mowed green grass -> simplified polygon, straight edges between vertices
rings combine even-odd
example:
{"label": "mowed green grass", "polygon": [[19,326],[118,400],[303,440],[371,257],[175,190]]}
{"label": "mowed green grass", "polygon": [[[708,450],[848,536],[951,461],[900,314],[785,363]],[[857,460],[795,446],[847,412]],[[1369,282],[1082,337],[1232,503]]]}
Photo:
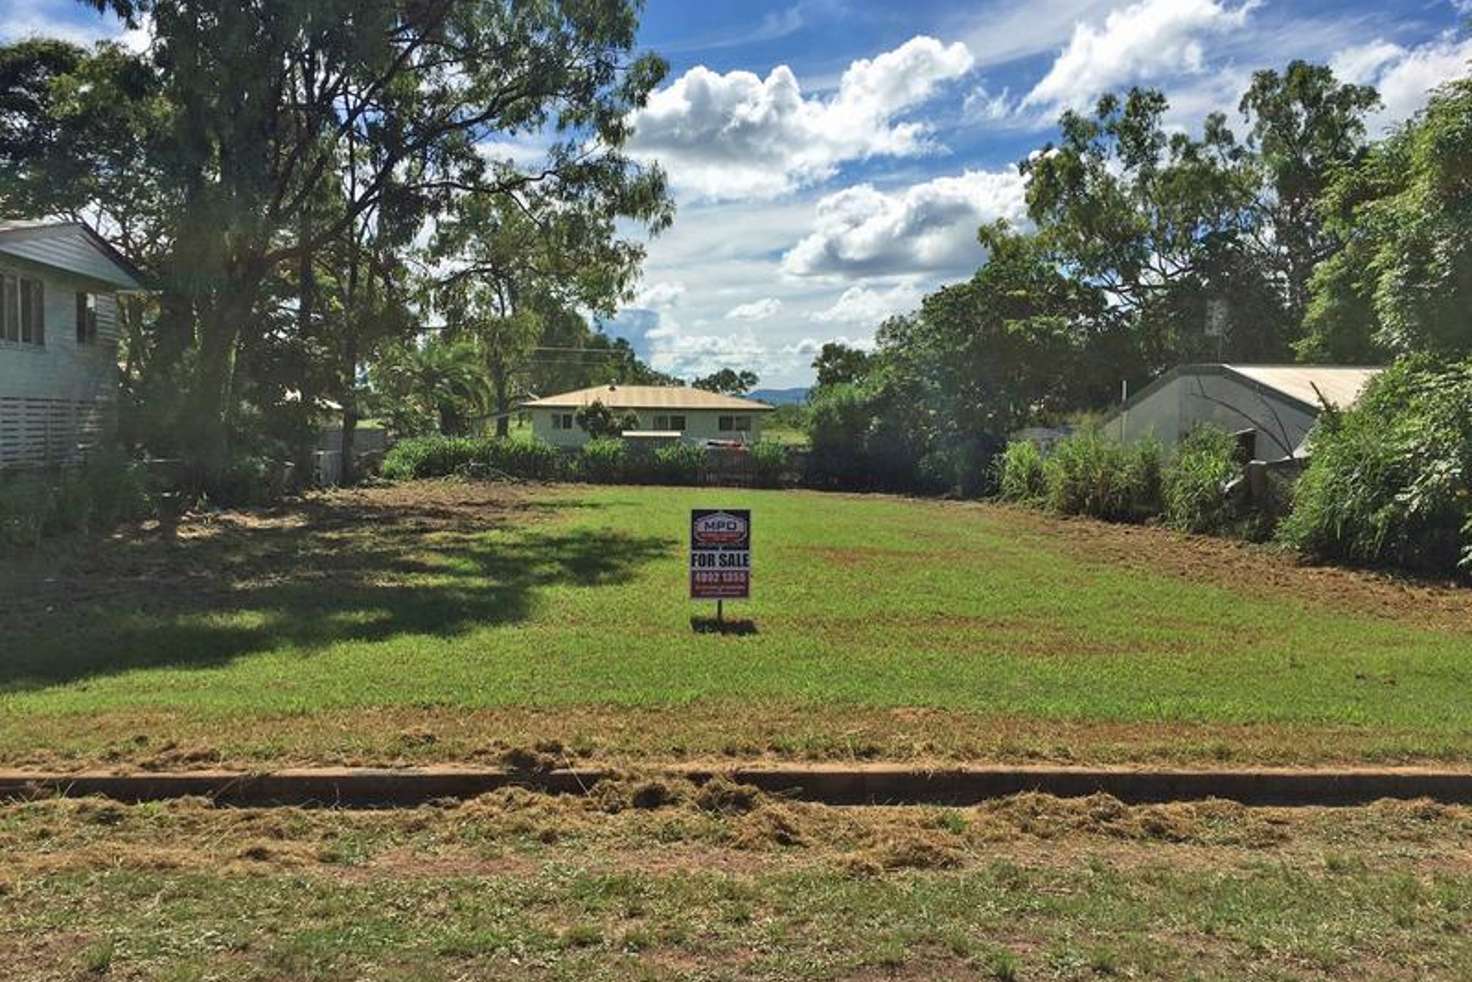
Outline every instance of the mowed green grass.
{"label": "mowed green grass", "polygon": [[[0,675],[0,763],[48,755],[147,756],[164,743],[202,743],[224,757],[464,757],[477,747],[549,739],[590,751],[662,756],[771,753],[816,756],[1051,756],[1063,759],[1130,759],[1132,743],[1189,757],[1288,759],[1335,758],[1461,759],[1472,756],[1472,631],[1447,620],[1362,612],[1297,590],[1250,589],[1101,558],[1005,508],[891,498],[717,489],[559,487],[523,489],[431,483],[326,496],[266,516],[227,516],[185,527],[177,541],[128,536],[48,564],[34,559],[9,569]],[[699,633],[691,621],[713,609],[686,599],[687,514],[698,505],[753,509],[754,599],[728,605],[727,617],[749,622],[750,634]],[[1141,537],[1141,548],[1191,546],[1163,535]]]}

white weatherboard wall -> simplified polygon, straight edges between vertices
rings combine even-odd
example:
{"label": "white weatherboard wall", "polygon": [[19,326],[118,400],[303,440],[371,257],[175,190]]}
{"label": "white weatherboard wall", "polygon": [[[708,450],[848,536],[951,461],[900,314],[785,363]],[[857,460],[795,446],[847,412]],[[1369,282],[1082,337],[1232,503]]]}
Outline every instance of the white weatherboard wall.
{"label": "white weatherboard wall", "polygon": [[[0,257],[0,271],[42,280],[44,292],[45,346],[0,340],[0,467],[29,466],[71,461],[99,440],[113,419],[118,385],[117,352],[118,332],[116,298],[95,281],[61,271]],[[76,334],[76,295],[78,291],[95,293],[98,327],[96,344],[78,345]]]}
{"label": "white weatherboard wall", "polygon": [[1317,420],[1317,413],[1306,410],[1299,402],[1267,392],[1229,374],[1181,373],[1108,422],[1105,432],[1129,443],[1152,436],[1171,447],[1198,426],[1208,423],[1233,433],[1251,428],[1257,431],[1257,455],[1265,459],[1289,456],[1303,441]]}
{"label": "white weatherboard wall", "polygon": [[[655,416],[685,415],[686,426],[682,436],[689,441],[721,440],[741,440],[752,442],[759,440],[763,413],[726,410],[674,410],[663,408],[632,410],[639,418],[639,430],[655,430]],[[539,408],[530,410],[534,436],[555,446],[574,448],[581,446],[589,440],[589,435],[574,423],[571,430],[553,429],[553,416],[565,413],[576,417],[576,409],[551,410]],[[723,431],[718,428],[721,416],[749,416],[751,428],[743,432]]]}

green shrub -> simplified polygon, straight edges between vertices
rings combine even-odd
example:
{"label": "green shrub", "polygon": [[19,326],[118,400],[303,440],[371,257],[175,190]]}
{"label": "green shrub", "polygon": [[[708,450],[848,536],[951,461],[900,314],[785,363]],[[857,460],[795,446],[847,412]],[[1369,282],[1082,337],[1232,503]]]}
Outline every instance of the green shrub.
{"label": "green shrub", "polygon": [[578,473],[584,480],[596,483],[616,483],[625,478],[629,456],[626,444],[621,439],[604,437],[590,440],[581,447],[578,458]]}
{"label": "green shrub", "polygon": [[958,453],[950,449],[938,448],[923,454],[916,463],[915,470],[916,490],[923,493],[936,494],[944,494],[955,490],[959,484],[961,467]]}
{"label": "green shrub", "polygon": [[155,503],[145,466],[116,450],[103,450],[89,459],[83,473],[91,501],[91,521],[97,529],[109,528],[120,522],[144,519],[154,511]]}
{"label": "green shrub", "polygon": [[240,456],[230,461],[221,473],[210,480],[205,492],[211,504],[221,507],[245,507],[274,504],[286,494],[289,473],[283,463],[261,456]]}
{"label": "green shrub", "polygon": [[1197,533],[1222,533],[1228,531],[1238,516],[1224,488],[1238,474],[1237,441],[1231,434],[1211,425],[1196,428],[1180,445],[1174,457],[1166,467],[1163,484],[1164,514],[1168,524],[1182,531]]}
{"label": "green shrub", "polygon": [[1004,500],[1029,503],[1040,502],[1046,495],[1043,455],[1035,443],[1024,440],[1009,443],[996,464],[998,495]]}
{"label": "green shrub", "polygon": [[406,439],[397,443],[386,453],[382,467],[382,476],[390,480],[402,480],[448,476],[466,471],[474,462],[487,458],[486,441],[465,437],[449,437],[434,435]]}
{"label": "green shrub", "polygon": [[42,531],[43,536],[52,536],[88,529],[93,509],[93,502],[89,486],[80,468],[68,468],[61,471],[51,489],[52,501]]}
{"label": "green shrub", "polygon": [[1088,516],[1108,521],[1137,522],[1161,514],[1162,451],[1159,444],[1151,439],[1133,444],[1120,444],[1091,429],[1058,442],[1044,462],[1045,502],[1049,508],[1062,514]]}
{"label": "green shrub", "polygon": [[788,448],[779,441],[763,439],[753,444],[749,450],[756,484],[761,487],[773,488],[780,486],[787,468],[788,460]]}
{"label": "green shrub", "polygon": [[23,473],[0,478],[0,545],[13,548],[37,545],[41,540],[50,520],[55,500],[50,483],[40,474]]}
{"label": "green shrub", "polygon": [[702,446],[683,442],[675,442],[655,449],[653,456],[653,473],[658,483],[676,485],[691,485],[698,484],[706,462],[706,451]]}
{"label": "green shrub", "polygon": [[533,480],[550,480],[562,475],[563,455],[555,446],[534,438],[528,439],[497,438],[487,441],[484,450],[484,458],[492,470],[514,477]]}
{"label": "green shrub", "polygon": [[1311,437],[1312,459],[1294,491],[1292,510],[1278,531],[1280,540],[1316,558],[1371,565],[1393,565],[1422,573],[1472,575],[1472,360],[1443,366],[1430,359],[1409,359],[1375,377],[1353,410],[1323,413]]}

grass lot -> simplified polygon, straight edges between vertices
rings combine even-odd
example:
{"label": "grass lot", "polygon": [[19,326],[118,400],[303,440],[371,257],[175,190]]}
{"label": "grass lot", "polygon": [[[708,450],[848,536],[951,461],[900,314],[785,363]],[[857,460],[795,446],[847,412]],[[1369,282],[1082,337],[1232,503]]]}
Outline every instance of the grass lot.
{"label": "grass lot", "polygon": [[1253,810],[1221,803],[1127,808],[1103,796],[1069,803],[1030,795],[973,809],[835,809],[782,802],[630,781],[600,798],[573,800],[505,792],[458,806],[391,812],[214,809],[197,800],[131,808],[95,801],[46,801],[0,807],[0,960],[6,979],[131,978],[194,979],[705,978],[709,979],[1466,978],[1472,975],[1472,810],[1419,803],[1385,803],[1362,809]]}
{"label": "grass lot", "polygon": [[[151,528],[39,558],[0,561],[0,765],[263,763],[493,760],[512,747],[546,746],[604,761],[744,757],[1236,762],[1472,760],[1472,599],[1467,592],[1295,565],[1274,553],[1151,530],[1057,521],[996,506],[808,493],[579,486],[518,488],[445,482],[325,494],[263,514],[228,513],[187,520],[172,536]],[[696,633],[684,594],[686,521],[689,507],[713,503],[755,510],[756,599],[730,608],[754,633]]]}

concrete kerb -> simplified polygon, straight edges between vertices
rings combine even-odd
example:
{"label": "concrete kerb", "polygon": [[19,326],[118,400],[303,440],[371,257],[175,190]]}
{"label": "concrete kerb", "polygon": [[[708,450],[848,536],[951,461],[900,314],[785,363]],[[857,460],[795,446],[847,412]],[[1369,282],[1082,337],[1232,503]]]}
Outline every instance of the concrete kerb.
{"label": "concrete kerb", "polygon": [[[896,804],[967,805],[1029,791],[1071,798],[1104,792],[1130,804],[1222,799],[1263,806],[1350,806],[1386,799],[1426,798],[1445,803],[1472,803],[1472,772],[1408,769],[1301,770],[1297,769],[1171,769],[1139,770],[1067,767],[959,767],[930,770],[894,765],[792,765],[788,766],[664,767],[639,771],[639,777],[684,778],[701,784],[717,776],[785,798],[839,805]],[[468,799],[506,787],[522,787],[562,794],[583,794],[619,772],[595,769],[523,772],[500,769],[430,767],[399,769],[341,768],[292,769],[261,773],[225,771],[48,773],[0,770],[0,800],[58,796],[102,796],[126,803],[199,796],[230,806],[408,807],[443,799]]]}

